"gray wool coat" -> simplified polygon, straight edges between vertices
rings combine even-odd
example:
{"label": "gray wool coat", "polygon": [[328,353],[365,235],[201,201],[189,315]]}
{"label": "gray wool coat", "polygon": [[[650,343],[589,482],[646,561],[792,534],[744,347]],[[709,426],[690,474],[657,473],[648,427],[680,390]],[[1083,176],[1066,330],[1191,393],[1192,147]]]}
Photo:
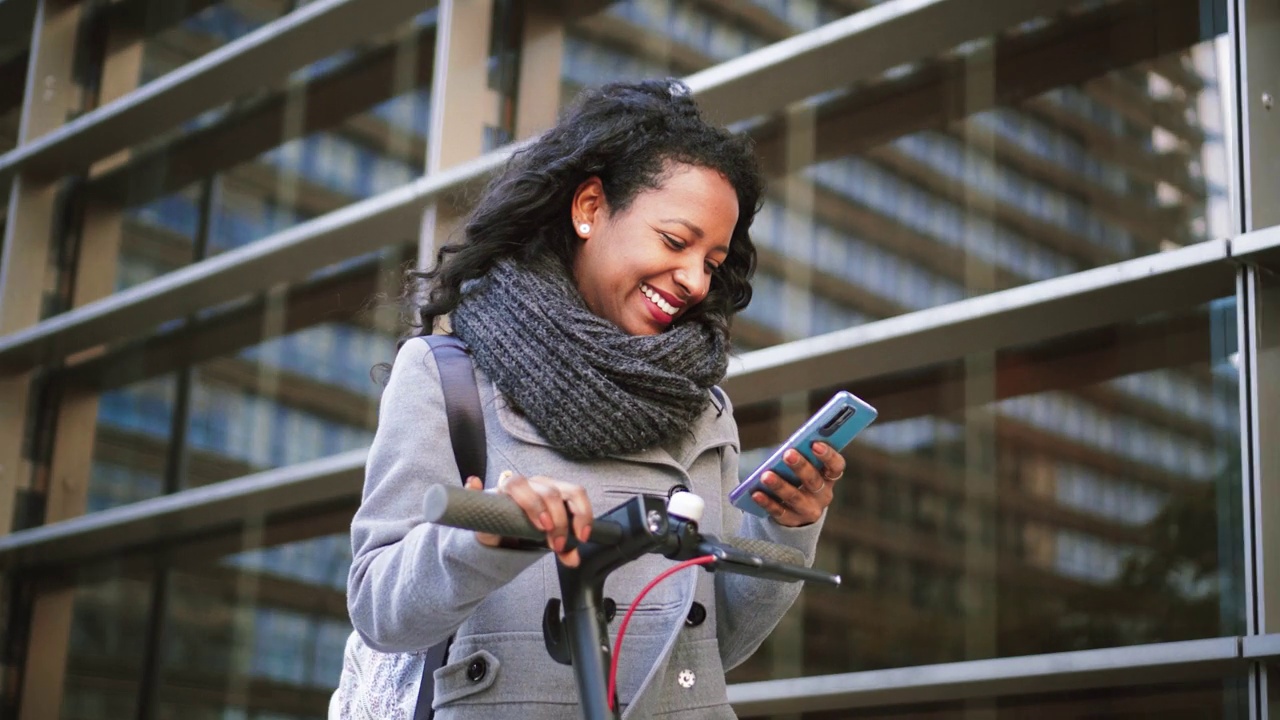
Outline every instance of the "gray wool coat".
{"label": "gray wool coat", "polygon": [[[579,717],[572,670],[549,659],[543,643],[540,618],[547,598],[560,595],[554,556],[547,552],[489,548],[478,543],[473,533],[424,522],[422,495],[431,483],[459,484],[459,474],[451,450],[438,368],[426,342],[410,341],[401,348],[382,398],[377,432],[369,452],[362,502],[352,522],[353,561],[348,580],[348,608],[356,631],[368,646],[383,652],[418,652],[455,634],[447,664],[434,673],[437,720],[511,717],[557,719]],[[635,610],[620,657],[619,694],[626,718],[734,718],[726,697],[725,671],[745,661],[770,633],[797,596],[801,586],[689,568],[661,583]],[[490,381],[477,370],[489,452],[486,487],[494,487],[502,470],[551,477],[585,486],[597,514],[640,493],[666,495],[673,485],[684,484],[707,502],[701,529],[727,538],[738,535],[794,546],[812,563],[821,523],[792,529],[742,513],[727,503],[726,493],[737,484],[739,444],[731,407],[709,400],[692,433],[670,446],[587,462],[571,462],[551,448],[528,420],[510,408]],[[611,575],[604,592],[618,604],[618,616],[610,625],[611,640],[638,590],[673,562],[652,554]],[[695,602],[705,609],[705,621],[691,628],[685,623]],[[468,671],[479,658],[484,660],[484,677]]]}

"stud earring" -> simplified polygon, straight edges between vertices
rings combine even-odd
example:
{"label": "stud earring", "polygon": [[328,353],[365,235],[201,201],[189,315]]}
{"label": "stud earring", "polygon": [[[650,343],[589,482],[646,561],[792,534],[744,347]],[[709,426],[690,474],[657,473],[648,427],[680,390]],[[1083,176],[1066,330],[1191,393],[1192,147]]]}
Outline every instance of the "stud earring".
{"label": "stud earring", "polygon": [[579,224],[579,229],[582,234],[589,234],[590,230],[590,225],[586,223]]}

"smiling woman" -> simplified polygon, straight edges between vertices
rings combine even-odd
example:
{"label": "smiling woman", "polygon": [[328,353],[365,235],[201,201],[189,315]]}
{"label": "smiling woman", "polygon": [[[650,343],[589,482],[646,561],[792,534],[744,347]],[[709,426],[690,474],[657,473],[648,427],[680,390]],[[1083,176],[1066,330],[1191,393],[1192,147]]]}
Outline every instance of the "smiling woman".
{"label": "smiling woman", "polygon": [[739,214],[738,197],[726,177],[714,169],[673,162],[659,188],[640,194],[626,211],[612,212],[599,179],[594,177],[581,184],[571,204],[577,232],[583,242],[573,265],[573,275],[587,307],[631,335],[660,333],[707,296],[715,272],[726,260]]}
{"label": "smiling woman", "polygon": [[[552,555],[510,547],[502,538],[421,522],[420,501],[430,484],[459,482],[453,457],[423,450],[449,433],[439,370],[425,341],[404,342],[392,368],[367,466],[363,501],[352,523],[353,557],[347,598],[356,632],[348,643],[343,678],[330,715],[356,718],[376,691],[360,684],[359,677],[400,677],[394,693],[407,715],[419,698],[420,677],[439,718],[523,717],[558,718],[578,715],[571,671],[548,658],[541,636],[542,613],[560,563],[577,566],[578,552],[566,549],[568,535],[587,541],[592,517],[625,496],[689,489],[708,503],[700,525],[705,532],[752,537],[796,547],[811,564],[832,485],[845,469],[841,456],[828,461],[827,476],[796,454],[793,464],[805,487],[771,485],[781,502],[759,495],[769,519],[747,516],[723,501],[738,479],[738,430],[726,397],[716,386],[725,376],[730,345],[729,319],[749,303],[756,252],[748,233],[763,193],[760,175],[749,141],[705,122],[686,87],[677,81],[652,81],[588,90],[559,124],[518,153],[490,184],[464,225],[463,239],[440,250],[434,268],[413,277],[426,285],[418,332],[430,335],[444,314],[474,360],[484,415],[488,477],[469,477],[467,487],[508,494],[545,534]],[[746,661],[790,607],[799,589],[756,579],[702,575],[660,587],[633,618],[639,639],[619,667],[618,699],[628,717],[733,718],[724,683],[725,670]],[[646,557],[613,574],[609,593],[626,602],[670,564]],[[452,637],[443,667],[424,667],[423,650]]]}

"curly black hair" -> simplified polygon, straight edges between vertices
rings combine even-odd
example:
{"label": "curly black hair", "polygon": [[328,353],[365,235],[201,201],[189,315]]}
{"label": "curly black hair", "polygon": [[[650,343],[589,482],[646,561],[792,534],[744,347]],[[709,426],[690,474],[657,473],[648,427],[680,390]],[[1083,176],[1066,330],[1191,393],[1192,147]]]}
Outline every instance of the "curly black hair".
{"label": "curly black hair", "polygon": [[684,316],[683,321],[705,319],[727,328],[729,317],[748,306],[752,295],[750,281],[756,265],[756,251],[748,232],[762,200],[763,179],[750,139],[706,122],[686,85],[673,79],[610,84],[582,92],[556,126],[516,153],[489,182],[463,224],[464,239],[441,247],[429,272],[411,272],[409,296],[424,297],[413,291],[425,288],[425,300],[417,306],[414,324],[421,334],[430,334],[437,319],[458,307],[464,282],[484,276],[497,260],[510,257],[521,263],[551,253],[570,271],[579,242],[569,217],[572,199],[579,185],[593,176],[599,177],[612,212],[623,212],[641,191],[660,187],[673,162],[702,167],[722,173],[737,193],[739,214],[726,259],[714,273],[705,299]]}

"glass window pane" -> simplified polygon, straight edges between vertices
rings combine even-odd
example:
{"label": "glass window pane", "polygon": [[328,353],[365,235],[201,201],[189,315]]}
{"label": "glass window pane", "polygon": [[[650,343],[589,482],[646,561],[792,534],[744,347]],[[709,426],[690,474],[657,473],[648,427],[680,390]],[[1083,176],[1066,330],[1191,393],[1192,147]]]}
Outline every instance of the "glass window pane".
{"label": "glass window pane", "polygon": [[1268,713],[1268,717],[1274,717],[1280,714],[1280,665],[1273,662],[1266,665],[1265,669],[1267,684],[1267,703],[1266,710]]}
{"label": "glass window pane", "polygon": [[175,396],[180,379],[172,373],[109,390],[100,396],[86,512],[93,512],[158,496],[165,492],[165,478],[170,461]]}
{"label": "glass window pane", "polygon": [[[138,716],[144,703],[151,709],[145,715],[161,719],[322,718],[341,671],[343,649],[351,627],[346,615],[345,584],[351,557],[347,528],[353,507],[318,512],[301,521],[250,524],[245,533],[183,544],[175,552],[143,551],[118,562],[71,572],[69,589],[42,589],[36,598],[45,639],[31,637],[32,652],[66,668],[57,716],[66,720],[109,720]],[[55,646],[46,641],[63,630],[69,633],[69,643]],[[44,681],[59,682],[56,672]]]}
{"label": "glass window pane", "polygon": [[[65,652],[65,683],[61,697],[60,717],[66,720],[135,717],[141,692],[150,614],[152,608],[154,575],[148,572],[131,572],[117,566],[82,572],[73,589],[70,615],[59,611],[63,606],[52,596],[38,599],[37,603],[47,603],[44,630],[54,630],[53,625],[69,623],[69,640],[65,648],[47,646],[35,652]],[[38,643],[40,639],[32,637],[29,642]]]}
{"label": "glass window pane", "polygon": [[[171,591],[164,624],[165,640],[159,671],[159,717],[190,717],[192,713],[213,718],[236,711],[250,717],[323,717],[341,669],[343,649],[351,627],[346,613],[345,588],[351,553],[347,531],[351,510],[325,513],[303,521],[266,526],[263,540],[236,547],[234,541],[212,543],[171,566]],[[249,693],[237,691],[236,687],[251,688]],[[203,692],[190,692],[193,685]]]}
{"label": "glass window pane", "polygon": [[27,73],[32,26],[21,9],[15,6],[8,17],[0,17],[0,40],[0,153],[7,152],[16,146]]}
{"label": "glass window pane", "polygon": [[193,375],[191,412],[188,423],[189,473],[182,485],[192,487],[368,446],[372,439],[380,386],[370,377],[376,363],[389,361],[394,352],[394,339],[384,332],[350,323],[323,323],[255,345],[239,352],[200,364]]}
{"label": "glass window pane", "polygon": [[[18,130],[20,115],[20,103],[9,105],[4,105],[10,98],[0,97],[0,153],[6,152],[14,148],[17,143]],[[3,92],[3,86],[15,82],[15,77],[0,75],[0,92]],[[6,68],[0,67],[0,73],[6,72]],[[18,81],[19,89],[22,83]]]}
{"label": "glass window pane", "polygon": [[293,287],[276,300],[241,303],[211,310],[154,337],[65,372],[55,380],[69,387],[99,389],[98,422],[93,446],[87,510],[94,511],[364,447],[372,440],[381,388],[376,366],[395,357],[394,297],[399,295],[405,267],[415,247],[392,248],[371,258],[354,258],[327,269],[313,281]]}
{"label": "glass window pane", "polygon": [[[846,387],[881,410],[880,418],[844,451],[850,466],[825,523],[817,564],[846,578],[842,590],[808,587],[792,612],[795,633],[774,633],[764,650],[730,675],[735,680],[834,673],[1233,635],[1244,631],[1240,443],[1234,297],[1194,309],[1101,328],[1029,346],[1005,348],[921,371],[853,383]],[[742,476],[838,387],[736,411],[743,438]]]}
{"label": "glass window pane", "polygon": [[[1263,622],[1257,632],[1274,633],[1280,631],[1280,529],[1274,521],[1280,504],[1280,445],[1275,440],[1280,430],[1280,279],[1268,268],[1275,267],[1268,262],[1265,267],[1254,270],[1257,288],[1252,327],[1256,344],[1254,391],[1256,406],[1253,410],[1258,422],[1257,435],[1258,443],[1254,451],[1258,486],[1254,504],[1254,548],[1259,576],[1258,601],[1262,604],[1258,613]],[[1272,699],[1279,697],[1273,689]]]}
{"label": "glass window pane", "polygon": [[[351,628],[346,614],[345,587],[350,558],[349,536],[340,531],[346,517],[325,516],[306,531],[326,529],[331,533],[212,557],[189,560],[172,569],[169,601],[165,623],[165,640],[160,667],[158,717],[180,718],[197,717],[219,718],[234,711],[249,717],[323,718],[341,670],[343,650]],[[236,690],[237,686],[251,689],[247,694]]]}
{"label": "glass window pane", "polygon": [[182,129],[132,150],[128,160],[91,180],[85,190],[89,202],[84,234],[96,238],[122,235],[115,285],[120,290],[189,264],[253,242],[368,197],[398,187],[422,174],[426,151],[426,133],[434,20],[426,13],[364,47],[345,51],[300,71],[290,87],[262,93],[186,124]]}

